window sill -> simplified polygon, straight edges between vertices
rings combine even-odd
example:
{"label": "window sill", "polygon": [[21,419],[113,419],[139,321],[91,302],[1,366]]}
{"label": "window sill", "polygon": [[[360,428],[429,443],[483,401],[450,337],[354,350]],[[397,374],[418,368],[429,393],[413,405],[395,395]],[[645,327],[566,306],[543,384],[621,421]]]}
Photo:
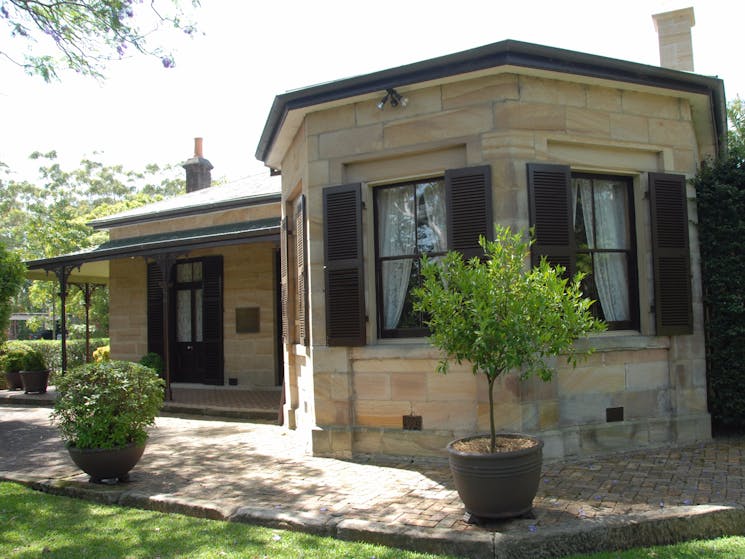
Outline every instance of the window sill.
{"label": "window sill", "polygon": [[670,339],[666,336],[649,336],[641,334],[637,331],[630,330],[626,331],[616,330],[618,331],[608,331],[577,340],[576,347],[580,350],[593,349],[600,352],[613,351],[655,349],[669,349],[670,345]]}

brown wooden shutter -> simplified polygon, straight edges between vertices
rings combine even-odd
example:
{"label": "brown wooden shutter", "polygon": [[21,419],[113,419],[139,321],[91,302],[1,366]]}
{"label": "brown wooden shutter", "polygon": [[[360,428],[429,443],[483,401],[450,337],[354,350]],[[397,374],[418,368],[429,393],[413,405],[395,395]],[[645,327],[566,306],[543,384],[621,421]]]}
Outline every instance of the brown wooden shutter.
{"label": "brown wooden shutter", "polygon": [[296,327],[297,342],[303,345],[307,345],[307,302],[308,298],[306,276],[307,272],[306,269],[307,251],[305,237],[306,216],[305,203],[305,196],[301,195],[297,201],[295,208],[295,250],[296,272],[297,283],[296,286]]}
{"label": "brown wooden shutter", "polygon": [[289,247],[289,241],[288,220],[286,216],[282,218],[281,226],[280,253],[280,287],[281,309],[281,326],[282,342],[287,345],[290,342],[289,337],[289,277],[288,271]]}
{"label": "brown wooden shutter", "polygon": [[159,266],[153,262],[147,263],[147,334],[148,352],[156,353],[163,358],[164,356],[164,328],[163,305],[162,275]]}
{"label": "brown wooden shutter", "polygon": [[687,206],[685,177],[681,175],[649,173],[649,184],[652,232],[656,327],[658,335],[684,335],[693,333],[693,324]]}
{"label": "brown wooden shutter", "polygon": [[445,174],[446,202],[448,225],[448,249],[460,251],[466,258],[483,255],[483,250],[479,244],[479,237],[483,236],[492,241],[494,234],[494,227],[492,215],[491,190],[491,166],[479,166],[448,170]]}
{"label": "brown wooden shutter", "polygon": [[223,306],[222,296],[223,278],[223,261],[222,256],[211,256],[203,259],[203,349],[205,376],[204,383],[223,385]]}
{"label": "brown wooden shutter", "polygon": [[360,346],[366,343],[363,263],[361,185],[357,183],[333,187],[326,187],[323,193],[326,324],[328,346]]}
{"label": "brown wooden shutter", "polygon": [[564,267],[570,277],[574,275],[576,255],[572,221],[571,186],[570,182],[571,174],[569,166],[546,164],[527,164],[530,225],[534,230],[534,243],[532,247],[532,263],[536,266],[544,255],[552,266],[560,265]]}

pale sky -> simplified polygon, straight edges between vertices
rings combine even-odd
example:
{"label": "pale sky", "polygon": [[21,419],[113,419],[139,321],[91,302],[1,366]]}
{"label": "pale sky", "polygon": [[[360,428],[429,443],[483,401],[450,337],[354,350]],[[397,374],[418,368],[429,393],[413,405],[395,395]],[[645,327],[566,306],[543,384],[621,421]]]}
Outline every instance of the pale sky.
{"label": "pale sky", "polygon": [[129,169],[142,169],[147,163],[178,164],[193,155],[193,137],[204,137],[204,155],[214,166],[213,177],[230,181],[269,172],[253,157],[274,96],[293,89],[390,68],[508,39],[512,39],[654,65],[659,65],[657,37],[651,15],[655,13],[694,6],[696,24],[693,31],[695,73],[722,77],[728,101],[745,94],[745,75],[743,71],[742,24],[745,19],[745,2],[726,0],[687,1],[669,0],[581,1],[507,0],[398,0],[391,1],[325,0],[276,0],[272,2],[204,0],[195,15],[200,34],[193,38],[164,36],[176,57],[176,68],[165,70],[157,60],[141,56],[110,63],[105,83],[64,72],[60,83],[47,84],[0,60],[0,160],[10,166],[17,178],[33,178],[36,164],[27,160],[30,152],[56,150],[63,165],[75,167],[82,158],[101,151],[99,158],[110,164],[122,163]]}

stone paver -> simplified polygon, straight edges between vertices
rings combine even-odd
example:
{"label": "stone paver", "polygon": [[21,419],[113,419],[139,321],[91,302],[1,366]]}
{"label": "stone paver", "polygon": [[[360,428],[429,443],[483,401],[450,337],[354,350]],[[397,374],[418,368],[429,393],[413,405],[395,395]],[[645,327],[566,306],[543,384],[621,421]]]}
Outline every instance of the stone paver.
{"label": "stone paver", "polygon": [[144,456],[132,474],[132,482],[115,486],[94,486],[74,467],[48,418],[49,409],[0,406],[0,478],[21,481],[49,491],[149,508],[299,529],[353,539],[362,539],[423,550],[455,553],[470,557],[549,557],[569,552],[669,542],[677,539],[745,532],[745,467],[745,438],[727,439],[692,446],[638,451],[591,459],[546,462],[532,517],[501,522],[484,527],[467,524],[445,460],[379,460],[364,458],[347,461],[307,456],[296,433],[268,424],[159,417]]}

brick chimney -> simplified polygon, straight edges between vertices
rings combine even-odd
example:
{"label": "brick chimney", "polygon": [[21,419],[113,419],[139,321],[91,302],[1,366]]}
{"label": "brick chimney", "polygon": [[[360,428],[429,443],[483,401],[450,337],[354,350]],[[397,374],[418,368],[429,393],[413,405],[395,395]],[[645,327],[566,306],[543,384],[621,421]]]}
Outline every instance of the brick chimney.
{"label": "brick chimney", "polygon": [[186,169],[186,191],[188,193],[207,188],[211,186],[211,171],[213,167],[209,161],[203,157],[203,138],[195,138],[194,143],[194,156],[181,165]]}
{"label": "brick chimney", "polygon": [[652,16],[656,30],[658,34],[660,55],[660,66],[672,69],[693,72],[694,68],[691,29],[695,24],[693,7],[657,14]]}

